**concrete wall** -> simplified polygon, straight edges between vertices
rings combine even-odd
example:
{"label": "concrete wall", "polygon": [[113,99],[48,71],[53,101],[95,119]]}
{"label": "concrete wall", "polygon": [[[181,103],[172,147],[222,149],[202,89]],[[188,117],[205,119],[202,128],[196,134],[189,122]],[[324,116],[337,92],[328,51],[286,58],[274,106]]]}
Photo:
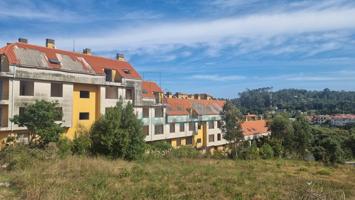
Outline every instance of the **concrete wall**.
{"label": "concrete wall", "polygon": [[[9,102],[11,102],[9,105],[10,109],[9,110],[9,118],[11,118],[15,115],[19,115],[19,108],[24,107],[29,104],[33,104],[37,100],[56,101],[59,105],[57,106],[62,107],[63,113],[63,117],[62,122],[63,126],[71,127],[72,123],[72,112],[73,84],[69,83],[63,83],[63,97],[50,97],[51,91],[50,93],[51,87],[51,82],[47,81],[48,82],[40,81],[34,81],[34,96],[20,96],[20,80],[16,79],[9,81]],[[10,126],[10,130],[23,130],[23,127],[19,127],[13,123],[9,122]]]}

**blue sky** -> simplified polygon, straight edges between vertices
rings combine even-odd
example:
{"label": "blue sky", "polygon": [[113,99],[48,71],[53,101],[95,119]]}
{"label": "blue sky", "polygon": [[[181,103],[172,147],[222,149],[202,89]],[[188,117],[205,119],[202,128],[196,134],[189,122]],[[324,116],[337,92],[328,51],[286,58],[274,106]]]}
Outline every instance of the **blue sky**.
{"label": "blue sky", "polygon": [[236,97],[242,90],[269,86],[275,89],[290,88],[302,88],[316,90],[327,88],[339,90],[355,90],[355,0],[303,0],[299,1],[283,0],[161,0],[113,0],[109,1],[81,0],[58,0],[54,1],[30,0],[0,0],[0,42],[3,46],[8,42],[13,42],[19,37],[28,38],[30,43],[44,45],[45,38],[54,38],[58,48],[72,50],[74,40],[76,52],[86,48],[91,48],[94,54],[113,58],[117,52],[124,53],[129,62],[148,80],[158,81],[165,91],[196,92],[206,92],[218,97]]}

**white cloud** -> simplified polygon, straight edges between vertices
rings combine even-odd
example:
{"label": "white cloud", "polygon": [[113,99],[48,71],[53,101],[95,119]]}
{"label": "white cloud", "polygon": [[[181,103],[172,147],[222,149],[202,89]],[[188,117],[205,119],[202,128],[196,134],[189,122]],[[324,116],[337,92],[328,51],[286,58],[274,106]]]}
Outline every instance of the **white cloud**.
{"label": "white cloud", "polygon": [[[244,17],[224,18],[216,20],[202,21],[173,22],[160,24],[149,24],[149,26],[143,26],[113,29],[111,32],[107,30],[103,33],[88,37],[81,37],[76,39],[76,43],[80,46],[85,47],[89,46],[96,49],[101,50],[114,49],[118,47],[125,49],[153,48],[158,48],[163,45],[183,45],[187,46],[205,44],[214,44],[219,43],[226,45],[230,40],[256,39],[263,38],[265,39],[281,35],[286,35],[291,36],[299,34],[319,32],[328,32],[340,30],[353,30],[355,26],[355,8],[342,8],[338,9],[330,9],[319,11],[300,11],[288,13],[253,15]],[[73,40],[61,39],[60,42],[70,48]]]}
{"label": "white cloud", "polygon": [[246,78],[244,76],[232,75],[194,75],[189,78],[194,79],[204,80],[213,81],[231,81],[242,80]]}

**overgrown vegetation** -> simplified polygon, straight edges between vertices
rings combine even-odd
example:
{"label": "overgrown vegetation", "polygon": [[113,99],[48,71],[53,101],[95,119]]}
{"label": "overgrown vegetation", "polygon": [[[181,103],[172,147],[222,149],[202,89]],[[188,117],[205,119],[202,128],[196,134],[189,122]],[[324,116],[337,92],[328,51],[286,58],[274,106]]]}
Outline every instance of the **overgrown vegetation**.
{"label": "overgrown vegetation", "polygon": [[31,146],[37,146],[42,147],[46,146],[49,142],[57,142],[61,134],[64,130],[61,126],[61,124],[55,122],[62,119],[62,112],[57,109],[59,103],[55,102],[49,102],[42,100],[36,102],[33,104],[27,105],[24,110],[20,115],[15,115],[11,121],[20,126],[26,127],[28,131],[29,135],[29,142]]}
{"label": "overgrown vegetation", "polygon": [[105,115],[98,119],[93,125],[90,133],[90,137],[92,142],[92,152],[95,154],[107,155],[113,158],[121,158],[131,160],[140,158],[143,154],[145,150],[144,133],[143,135],[142,123],[134,114],[133,105],[129,103],[124,107],[120,102],[114,107],[113,107],[106,112]]}
{"label": "overgrown vegetation", "polygon": [[[0,185],[0,199],[93,199],[245,199],[256,199],[260,200],[277,199],[306,199],[314,196],[318,196],[324,199],[344,200],[353,198],[355,194],[355,171],[353,167],[342,165],[335,167],[324,166],[320,163],[289,160],[241,160],[219,159],[183,158],[159,159],[129,162],[118,159],[114,160],[103,157],[68,156],[64,158],[58,157],[54,149],[48,149],[50,145],[45,149],[36,149],[23,146],[11,147],[0,153],[0,163],[2,167],[7,163],[12,163],[5,168],[0,168],[0,183],[8,183],[6,187]],[[190,154],[182,153],[183,157]],[[183,148],[180,153],[187,150]]]}

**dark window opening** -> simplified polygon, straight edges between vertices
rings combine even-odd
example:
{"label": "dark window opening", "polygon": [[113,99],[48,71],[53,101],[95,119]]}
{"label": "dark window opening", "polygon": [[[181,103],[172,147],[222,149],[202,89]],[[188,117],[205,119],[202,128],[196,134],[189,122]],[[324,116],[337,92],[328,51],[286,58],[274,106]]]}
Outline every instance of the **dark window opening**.
{"label": "dark window opening", "polygon": [[51,97],[63,97],[63,85],[60,83],[51,83]]}
{"label": "dark window opening", "polygon": [[80,98],[90,98],[90,92],[88,91],[80,91]]}
{"label": "dark window opening", "polygon": [[32,81],[20,81],[20,96],[33,96],[34,94],[34,82]]}
{"label": "dark window opening", "polygon": [[214,129],[215,125],[214,127],[214,121],[209,121],[209,129]]}
{"label": "dark window opening", "polygon": [[133,89],[126,89],[126,99],[131,100],[133,100]]}
{"label": "dark window opening", "polygon": [[105,80],[109,82],[112,82],[112,70],[110,69],[104,69],[105,76]]}
{"label": "dark window opening", "polygon": [[53,64],[60,64],[60,61],[56,58],[49,58],[48,61]]}
{"label": "dark window opening", "polygon": [[196,142],[199,143],[201,143],[201,139],[199,137]]}
{"label": "dark window opening", "polygon": [[192,143],[193,139],[192,137],[187,137],[186,140],[186,145],[192,145],[193,141]]}
{"label": "dark window opening", "polygon": [[221,139],[221,134],[219,134],[221,133],[217,134],[217,140],[220,141]]}
{"label": "dark window opening", "polygon": [[195,131],[195,123],[194,122],[190,122],[189,125],[189,131]]}
{"label": "dark window opening", "polygon": [[184,132],[185,130],[185,123],[180,123],[180,132]]}
{"label": "dark window opening", "polygon": [[176,146],[181,146],[181,140],[182,139],[178,138],[176,140]]}
{"label": "dark window opening", "polygon": [[88,120],[89,118],[89,112],[80,112],[79,115],[79,120]]}
{"label": "dark window opening", "polygon": [[123,72],[127,74],[130,74],[130,70],[128,69],[124,69]]}
{"label": "dark window opening", "polygon": [[175,123],[171,123],[170,126],[170,133],[174,133],[175,131]]}
{"label": "dark window opening", "polygon": [[163,117],[163,108],[159,107],[157,108],[155,108],[155,117],[158,118]]}
{"label": "dark window opening", "polygon": [[209,136],[209,142],[214,142],[214,135],[212,134],[210,135]]}
{"label": "dark window opening", "polygon": [[144,127],[143,125],[143,131],[145,135],[149,135],[149,125],[145,125]]}
{"label": "dark window opening", "polygon": [[107,86],[105,89],[105,98],[108,99],[118,99],[118,87],[113,87]]}
{"label": "dark window opening", "polygon": [[163,134],[163,125],[155,125],[155,133],[156,135],[161,134]]}
{"label": "dark window opening", "polygon": [[149,118],[149,107],[143,107],[143,118]]}

